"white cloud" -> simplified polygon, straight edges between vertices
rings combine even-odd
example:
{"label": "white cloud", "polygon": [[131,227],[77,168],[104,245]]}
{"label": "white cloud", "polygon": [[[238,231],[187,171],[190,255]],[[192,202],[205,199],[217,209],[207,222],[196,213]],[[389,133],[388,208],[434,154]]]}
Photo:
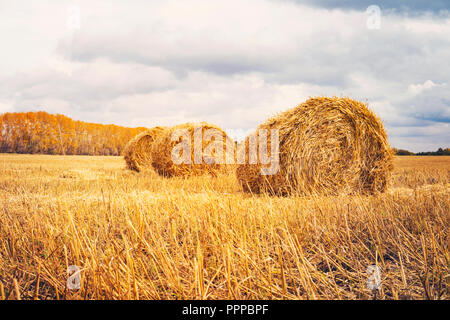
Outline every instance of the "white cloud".
{"label": "white cloud", "polygon": [[413,84],[409,85],[408,90],[414,95],[416,95],[422,93],[424,90],[432,88],[438,86],[444,86],[447,84],[435,84],[432,80],[428,80],[421,84]]}

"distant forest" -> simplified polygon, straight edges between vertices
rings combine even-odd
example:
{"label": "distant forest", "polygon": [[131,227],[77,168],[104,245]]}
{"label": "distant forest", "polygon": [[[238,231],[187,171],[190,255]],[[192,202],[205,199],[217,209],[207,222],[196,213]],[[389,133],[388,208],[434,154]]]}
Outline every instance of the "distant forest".
{"label": "distant forest", "polygon": [[127,142],[139,133],[147,129],[142,127],[136,128],[129,128],[113,125],[107,125],[75,121],[63,115],[59,114],[54,115],[44,112],[29,112],[25,113],[10,113],[0,114],[0,153],[56,154],[67,155],[121,155]]}
{"label": "distant forest", "polygon": [[393,148],[396,155],[401,155],[399,156],[406,155],[414,155],[421,156],[428,155],[437,156],[446,155],[450,155],[450,148],[444,148],[446,149],[440,148],[436,151],[423,152],[415,153],[411,152],[407,150]]}

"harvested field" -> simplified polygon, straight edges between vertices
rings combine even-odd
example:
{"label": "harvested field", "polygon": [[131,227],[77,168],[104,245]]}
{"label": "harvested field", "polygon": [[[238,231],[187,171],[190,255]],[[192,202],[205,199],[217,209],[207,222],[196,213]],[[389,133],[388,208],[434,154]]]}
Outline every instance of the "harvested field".
{"label": "harvested field", "polygon": [[[152,171],[137,173],[126,169],[122,157],[0,155],[0,299],[366,299],[371,299],[373,294],[366,286],[368,266],[374,264],[380,266],[382,283],[377,299],[448,299],[450,206],[450,157],[395,157],[395,167],[387,192],[373,195],[353,195],[294,197],[276,197],[265,194],[255,195],[244,193],[234,175],[175,177],[167,179]],[[67,268],[70,264],[81,268],[81,290],[66,290]]]}

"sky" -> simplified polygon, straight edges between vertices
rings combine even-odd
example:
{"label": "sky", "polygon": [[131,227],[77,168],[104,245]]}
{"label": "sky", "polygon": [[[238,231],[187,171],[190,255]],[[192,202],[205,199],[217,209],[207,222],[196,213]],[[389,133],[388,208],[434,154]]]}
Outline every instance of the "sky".
{"label": "sky", "polygon": [[172,125],[184,122],[206,121],[222,127],[235,139],[241,139],[269,117],[293,107],[314,96],[346,96],[365,102],[382,119],[393,147],[419,152],[450,146],[450,1],[387,1],[269,0],[164,0],[121,1],[117,0],[18,0],[12,1],[0,0],[0,38],[2,42],[0,53],[0,112],[44,111],[64,114],[77,120],[134,127],[141,126]]}

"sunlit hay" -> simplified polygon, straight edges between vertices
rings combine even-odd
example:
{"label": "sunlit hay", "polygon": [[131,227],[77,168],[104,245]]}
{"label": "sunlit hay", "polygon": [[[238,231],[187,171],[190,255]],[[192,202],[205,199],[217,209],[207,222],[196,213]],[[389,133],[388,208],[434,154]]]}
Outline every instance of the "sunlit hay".
{"label": "sunlit hay", "polygon": [[152,161],[151,158],[151,146],[155,138],[166,128],[162,127],[155,127],[139,134],[131,140],[129,141],[124,150],[124,157],[128,169],[133,170],[139,172],[153,168],[151,166]]}
{"label": "sunlit hay", "polygon": [[[190,123],[182,124],[169,128],[159,135],[152,146],[152,164],[155,171],[162,175],[167,177],[174,176],[190,176],[208,174],[215,176],[220,173],[229,173],[234,171],[234,156],[235,148],[234,141],[221,129],[213,125],[203,122],[196,124]],[[173,149],[177,146],[180,147],[182,142],[187,143],[186,156],[187,162],[175,163],[172,158],[172,151],[181,158],[184,154],[184,150]],[[213,131],[207,131],[212,128],[217,135],[217,138],[207,136]],[[178,134],[185,131],[189,135],[184,138]],[[190,157],[188,153],[190,150]]]}
{"label": "sunlit hay", "polygon": [[[244,191],[255,193],[265,192],[278,195],[345,194],[382,192],[386,190],[388,181],[393,167],[393,154],[389,145],[386,133],[380,120],[365,104],[348,98],[326,97],[311,98],[296,107],[274,117],[258,127],[256,135],[263,129],[279,129],[279,164],[280,170],[275,175],[262,175],[260,169],[269,165],[249,164],[248,147],[249,136],[246,140],[246,154],[245,163],[237,166],[237,177]],[[268,134],[267,150],[270,150],[270,134]]]}

